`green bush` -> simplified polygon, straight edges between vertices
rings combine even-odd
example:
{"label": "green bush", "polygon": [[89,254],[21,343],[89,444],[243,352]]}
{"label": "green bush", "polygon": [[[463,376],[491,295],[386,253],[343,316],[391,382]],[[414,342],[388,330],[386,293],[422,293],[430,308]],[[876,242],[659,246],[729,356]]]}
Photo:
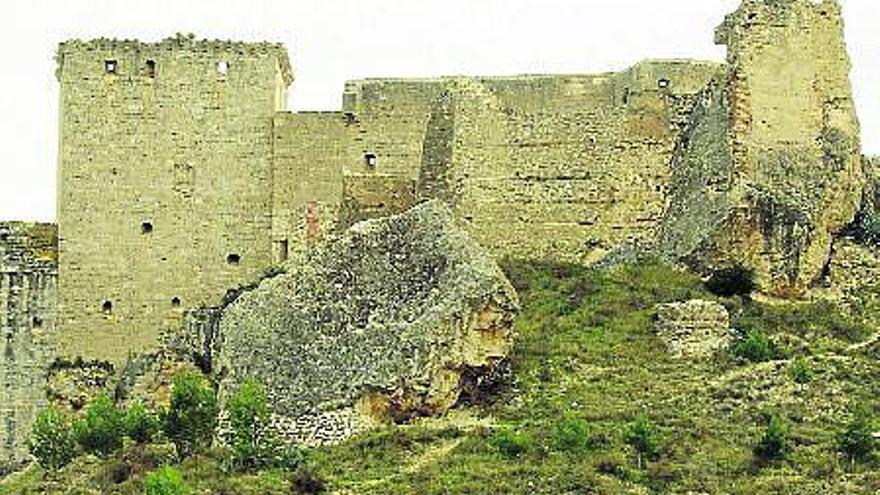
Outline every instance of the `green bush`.
{"label": "green bush", "polygon": [[125,433],[125,423],[123,414],[112,400],[106,395],[102,394],[92,401],[87,407],[82,417],[74,423],[73,429],[76,440],[85,452],[93,453],[101,457],[105,457],[121,447]]}
{"label": "green bush", "polygon": [[216,424],[218,411],[215,392],[208,381],[202,376],[194,372],[189,372],[175,376],[170,404],[162,419],[164,432],[175,445],[180,456],[185,457],[205,449],[211,445]]}
{"label": "green bush", "polygon": [[263,389],[260,385],[252,382],[245,382],[228,401],[227,406],[230,421],[229,444],[233,449],[235,467],[239,469],[256,469],[277,464],[281,461],[283,451],[271,422],[270,412]]}
{"label": "green bush", "polygon": [[774,414],[769,417],[768,424],[762,437],[754,449],[754,453],[762,459],[767,460],[781,459],[785,458],[790,448],[787,428],[784,422],[779,416]]}
{"label": "green bush", "polygon": [[326,489],[324,481],[309,470],[302,468],[296,470],[289,480],[292,489],[292,493],[307,495],[312,495],[325,492]]}
{"label": "green bush", "polygon": [[792,361],[788,368],[788,373],[795,382],[801,384],[809,383],[813,377],[813,371],[807,362],[803,358],[799,357]]}
{"label": "green bush", "polygon": [[159,429],[159,423],[157,417],[150,412],[140,403],[136,403],[127,410],[125,417],[125,427],[126,435],[137,443],[148,443],[155,435]]}
{"label": "green bush", "polygon": [[161,468],[146,475],[144,479],[144,491],[145,495],[185,495],[190,492],[179,470],[172,467],[167,466]]}
{"label": "green bush", "polygon": [[638,465],[641,470],[642,459],[655,460],[659,457],[661,441],[657,428],[645,415],[640,415],[632,422],[626,426],[624,440],[636,450],[638,457]]}
{"label": "green bush", "polygon": [[509,428],[502,428],[493,433],[488,441],[491,446],[504,455],[511,458],[520,456],[530,450],[534,442],[532,436],[527,433],[518,433]]}
{"label": "green bush", "polygon": [[860,410],[856,412],[855,418],[843,430],[838,433],[836,441],[838,450],[842,453],[853,463],[857,461],[867,461],[873,456],[877,443],[873,435],[873,429],[865,410]]}
{"label": "green bush", "polygon": [[30,451],[42,467],[49,469],[58,469],[69,463],[76,455],[76,442],[69,424],[64,420],[58,410],[52,405],[38,414],[32,426],[29,445]]}
{"label": "green bush", "polygon": [[588,449],[590,442],[590,426],[585,420],[574,418],[566,418],[557,425],[554,437],[554,442],[558,450],[573,452],[583,452]]}
{"label": "green bush", "polygon": [[778,358],[780,353],[777,347],[764,332],[755,328],[751,328],[744,337],[735,341],[731,345],[730,350],[733,355],[746,359],[753,362],[763,362]]}
{"label": "green bush", "polygon": [[748,297],[756,288],[754,271],[739,265],[738,265],[714,271],[705,285],[707,290],[716,295],[723,297],[730,297],[738,295]]}

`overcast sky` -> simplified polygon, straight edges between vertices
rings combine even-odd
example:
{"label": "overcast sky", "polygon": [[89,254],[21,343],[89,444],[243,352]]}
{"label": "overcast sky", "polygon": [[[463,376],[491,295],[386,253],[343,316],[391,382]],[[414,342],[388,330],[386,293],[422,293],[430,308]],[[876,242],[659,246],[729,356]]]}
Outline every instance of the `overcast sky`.
{"label": "overcast sky", "polygon": [[[454,75],[494,75],[526,73],[589,73],[622,69],[644,58],[693,58],[723,61],[725,48],[713,45],[713,31],[727,13],[740,4],[737,0],[406,0],[32,0],[20,2],[4,1],[0,7],[4,21],[0,36],[0,139],[3,151],[0,155],[0,220],[55,220],[58,89],[52,60],[56,44],[67,38],[120,37],[155,41],[182,31],[206,38],[281,41],[289,47],[296,77],[289,99],[292,110],[339,110],[344,80],[367,77]],[[877,0],[843,0],[847,29],[846,34],[853,65],[853,83],[867,153],[880,154],[880,32],[877,27],[880,4]]]}

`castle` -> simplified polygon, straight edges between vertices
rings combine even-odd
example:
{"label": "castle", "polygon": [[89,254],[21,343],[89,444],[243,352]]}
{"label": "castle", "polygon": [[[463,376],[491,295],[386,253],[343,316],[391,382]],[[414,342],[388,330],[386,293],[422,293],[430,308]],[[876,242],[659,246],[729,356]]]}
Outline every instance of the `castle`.
{"label": "castle", "polygon": [[645,61],[617,74],[375,79],[347,82],[341,111],[290,113],[286,109],[286,91],[294,78],[285,48],[279,44],[205,41],[181,35],[155,43],[101,39],[60,43],[57,58],[60,89],[60,129],[57,246],[53,226],[5,224],[0,234],[4,278],[0,298],[5,350],[0,365],[0,382],[11,400],[0,405],[0,452],[21,454],[24,431],[36,407],[45,401],[38,379],[57,357],[122,365],[130,356],[156,351],[162,333],[178,328],[186,309],[217,305],[229,289],[259,278],[262,273],[357,221],[400,212],[427,198],[444,199],[474,237],[497,256],[591,263],[632,250],[648,250],[706,271],[735,262],[755,268],[764,291],[783,296],[800,295],[820,278],[831,257],[833,237],[852,221],[862,202],[867,177],[852,98],[840,8],[835,0],[746,0],[717,30],[716,41],[729,47],[727,64],[670,59]]}

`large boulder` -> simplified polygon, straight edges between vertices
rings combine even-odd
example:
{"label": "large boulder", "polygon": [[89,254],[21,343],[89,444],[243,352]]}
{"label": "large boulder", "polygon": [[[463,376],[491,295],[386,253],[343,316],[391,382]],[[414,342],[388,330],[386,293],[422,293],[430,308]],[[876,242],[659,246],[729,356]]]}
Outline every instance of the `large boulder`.
{"label": "large boulder", "polygon": [[474,376],[491,372],[506,355],[511,345],[511,324],[519,308],[516,293],[492,257],[459,228],[448,209],[441,202],[427,202],[396,216],[357,223],[339,237],[290,262],[285,273],[267,279],[225,308],[220,316],[215,369],[221,375],[221,401],[247,379],[264,384],[278,424],[289,439],[309,444],[337,441],[380,422],[444,412],[458,400],[463,383],[472,383]]}

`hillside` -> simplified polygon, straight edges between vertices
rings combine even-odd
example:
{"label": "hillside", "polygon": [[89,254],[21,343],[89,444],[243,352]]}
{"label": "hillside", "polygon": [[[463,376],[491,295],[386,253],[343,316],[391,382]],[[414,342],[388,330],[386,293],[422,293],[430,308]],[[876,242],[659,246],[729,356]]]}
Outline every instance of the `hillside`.
{"label": "hillside", "polygon": [[[481,386],[445,418],[421,420],[409,425],[390,426],[335,446],[304,450],[305,466],[289,473],[279,469],[238,475],[225,470],[221,450],[184,460],[180,467],[192,493],[278,494],[319,492],[349,494],[416,493],[420,494],[753,493],[841,494],[876,493],[880,488],[880,471],[874,457],[852,461],[838,451],[839,436],[856,414],[876,416],[880,377],[872,326],[855,318],[865,307],[842,308],[827,302],[784,303],[713,296],[698,277],[651,261],[601,272],[575,266],[505,263],[505,269],[522,297],[523,312],[515,325],[517,337],[508,372]],[[729,310],[736,330],[769,336],[762,353],[724,351],[707,360],[672,359],[653,331],[654,304],[696,298],[721,301]],[[2,487],[2,494],[142,493],[143,473],[174,457],[160,442],[143,448],[127,447],[105,461],[83,456],[56,473],[34,468],[9,478]],[[781,420],[785,450],[778,458],[761,457],[754,452],[765,433],[770,416]],[[641,444],[643,456],[632,447]],[[735,354],[752,356],[757,362]]]}

